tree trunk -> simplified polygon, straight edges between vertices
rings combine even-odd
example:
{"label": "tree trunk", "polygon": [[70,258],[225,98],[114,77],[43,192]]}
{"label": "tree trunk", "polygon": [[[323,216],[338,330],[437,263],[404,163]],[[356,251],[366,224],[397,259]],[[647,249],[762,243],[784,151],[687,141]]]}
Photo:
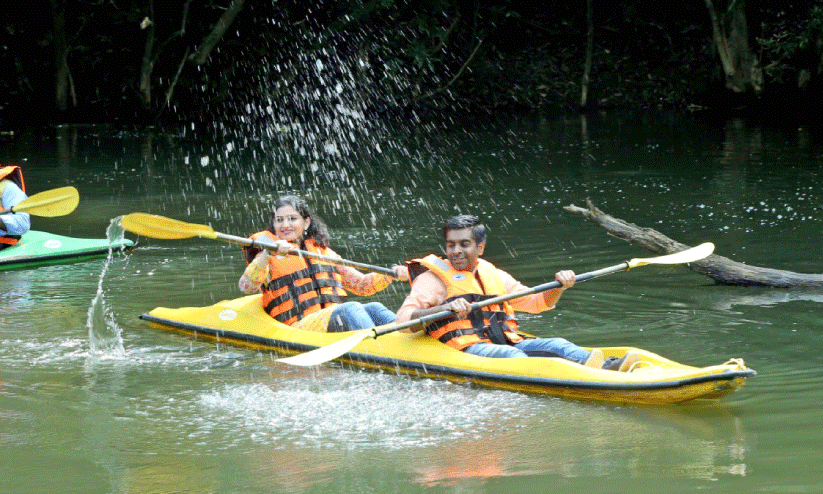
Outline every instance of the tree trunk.
{"label": "tree trunk", "polygon": [[763,82],[762,70],[757,59],[750,49],[748,41],[748,34],[744,0],[730,0],[727,10],[719,15],[712,0],[705,0],[712,23],[714,43],[722,65],[725,77],[726,87],[736,93],[753,92],[758,95],[762,90]]}
{"label": "tree trunk", "polygon": [[[719,284],[753,286],[823,288],[823,274],[807,274],[746,265],[715,254],[703,260],[687,264],[689,268],[714,280]],[[661,233],[649,228],[642,228],[610,216],[604,213],[587,200],[587,208],[581,208],[573,205],[565,206],[565,210],[579,214],[601,225],[609,233],[634,245],[645,248],[657,254],[669,254],[685,250],[688,246],[671,239]]]}
{"label": "tree trunk", "polygon": [[165,101],[165,107],[168,107],[172,98],[175,87],[178,81],[184,67],[188,58],[189,53],[190,49],[188,47],[181,61],[178,66],[178,69],[175,75],[166,92]]}
{"label": "tree trunk", "polygon": [[[141,103],[144,109],[149,110],[152,102],[151,97],[151,90],[152,88],[151,79],[154,66],[154,57],[153,53],[155,41],[155,30],[153,18],[148,17],[146,17],[140,26],[146,31],[146,38],[140,73],[139,91]],[[149,13],[153,16],[153,0],[151,0],[149,6]]]}
{"label": "tree trunk", "polygon": [[581,107],[586,108],[588,101],[588,91],[590,80],[590,74],[592,62],[593,40],[594,35],[593,14],[593,7],[592,0],[587,0],[587,26],[588,24],[587,38],[586,55],[584,69],[581,84]]}
{"label": "tree trunk", "polygon": [[205,63],[212,50],[213,50],[235,18],[243,8],[245,0],[232,0],[232,2],[215,25],[210,34],[205,37],[194,53],[191,54],[189,59],[197,65],[201,65]]}
{"label": "tree trunk", "polygon": [[65,5],[58,5],[58,0],[49,0],[50,5],[52,12],[56,79],[55,82],[55,103],[58,111],[63,112],[67,110],[68,106],[69,70],[67,61],[68,45],[65,29]]}
{"label": "tree trunk", "polygon": [[[170,42],[185,35],[189,6],[192,0],[186,0],[183,6],[181,18],[181,27],[162,42],[155,52],[154,47],[156,42],[155,31],[155,21],[147,16],[141,23],[141,28],[148,30],[142,64],[139,90],[143,107],[147,110],[151,110],[152,102],[151,98],[152,86],[151,79],[156,62]],[[186,48],[186,53],[178,66],[178,69],[166,93],[165,106],[169,104],[176,84],[185,64],[190,48]],[[150,12],[153,17],[153,0],[150,0]]]}

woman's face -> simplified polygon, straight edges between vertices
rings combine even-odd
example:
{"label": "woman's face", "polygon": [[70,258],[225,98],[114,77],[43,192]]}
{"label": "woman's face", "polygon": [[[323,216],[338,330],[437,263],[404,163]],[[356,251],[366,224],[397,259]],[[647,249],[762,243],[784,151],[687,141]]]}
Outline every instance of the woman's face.
{"label": "woman's face", "polygon": [[295,243],[299,243],[302,238],[304,233],[309,227],[311,223],[311,218],[303,218],[301,214],[290,205],[284,205],[277,209],[272,217],[276,235],[280,239]]}

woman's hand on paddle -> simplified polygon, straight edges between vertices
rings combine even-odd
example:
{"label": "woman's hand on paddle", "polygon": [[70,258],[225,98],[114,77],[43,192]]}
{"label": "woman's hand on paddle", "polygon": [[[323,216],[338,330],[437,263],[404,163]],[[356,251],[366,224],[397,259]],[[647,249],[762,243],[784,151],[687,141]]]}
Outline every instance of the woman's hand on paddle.
{"label": "woman's hand on paddle", "polygon": [[280,240],[270,243],[266,243],[265,246],[266,248],[261,251],[265,252],[267,257],[275,254],[280,256],[284,256],[288,255],[291,251],[298,250],[295,246],[286,241]]}
{"label": "woman's hand on paddle", "polygon": [[265,252],[270,255],[273,253],[282,256],[288,255],[291,251],[298,250],[296,246],[282,239],[272,240],[262,235],[260,238],[254,240],[251,247],[260,248]]}
{"label": "woman's hand on paddle", "polygon": [[275,254],[282,256],[288,255],[292,251],[298,250],[296,246],[286,241],[280,240],[274,242],[274,247],[275,245],[277,249]]}

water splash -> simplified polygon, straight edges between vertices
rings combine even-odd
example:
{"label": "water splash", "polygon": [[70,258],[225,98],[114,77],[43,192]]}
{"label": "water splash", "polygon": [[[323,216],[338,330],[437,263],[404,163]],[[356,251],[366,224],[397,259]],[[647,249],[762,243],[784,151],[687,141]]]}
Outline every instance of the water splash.
{"label": "water splash", "polygon": [[106,305],[103,283],[113,256],[113,244],[121,242],[124,238],[125,231],[120,224],[120,216],[111,220],[110,224],[106,231],[109,242],[109,248],[107,257],[98,281],[97,292],[88,311],[87,327],[89,331],[90,353],[94,356],[120,358],[125,357],[125,352],[122,337],[122,330],[116,321],[112,309]]}
{"label": "water splash", "polygon": [[[496,390],[458,386],[452,383],[425,379],[421,380],[384,373],[363,372],[340,375],[338,369],[330,372],[321,370],[319,374],[303,375],[290,374],[268,383],[232,384],[201,394],[198,401],[200,411],[210,410],[220,417],[230,416],[238,418],[233,424],[235,433],[281,448],[315,448],[356,451],[379,449],[384,451],[411,448],[427,448],[449,443],[472,435],[475,428],[482,427],[486,436],[508,433],[519,426],[508,421],[508,417],[517,416],[519,420],[527,420],[547,404],[552,405],[555,401],[537,400],[531,396]],[[459,421],[453,417],[475,417],[474,421]],[[431,413],[432,410],[450,410],[448,414]]]}
{"label": "water splash", "polygon": [[[428,177],[451,177],[452,162],[459,153],[456,142],[450,142],[447,150],[433,149],[428,135],[439,132],[438,122],[430,122],[407,106],[421,79],[436,87],[447,84],[439,72],[418,65],[398,66],[398,54],[381,49],[361,50],[353,39],[368,40],[368,33],[355,29],[331,30],[312,15],[296,26],[300,33],[290,37],[288,50],[275,48],[284,39],[261,37],[270,52],[289,56],[262,59],[252,54],[231,65],[244,84],[228,86],[219,98],[204,97],[216,103],[207,121],[182,128],[180,139],[197,143],[180,155],[180,172],[191,179],[180,188],[194,189],[210,199],[205,206],[185,197],[188,216],[204,216],[224,230],[250,234],[268,220],[268,205],[282,194],[302,195],[329,224],[335,236],[339,231],[368,234],[378,227],[396,237],[398,233],[386,218],[404,217],[396,197],[413,199],[416,187],[430,187]],[[269,33],[273,27],[296,33],[293,19],[266,18],[260,32]],[[443,214],[434,210],[431,223],[439,223]],[[454,182],[441,184],[451,194]],[[473,172],[474,182],[479,182],[477,169]]]}

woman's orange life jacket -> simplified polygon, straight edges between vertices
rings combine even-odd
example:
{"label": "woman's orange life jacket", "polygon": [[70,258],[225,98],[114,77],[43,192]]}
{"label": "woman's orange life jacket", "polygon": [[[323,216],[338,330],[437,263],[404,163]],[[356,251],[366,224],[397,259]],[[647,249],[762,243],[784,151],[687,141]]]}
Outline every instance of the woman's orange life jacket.
{"label": "woman's orange life jacket", "polygon": [[[0,167],[0,180],[6,179],[6,178],[15,183],[25,193],[25,184],[21,168],[18,166],[9,165]],[[5,236],[0,236],[0,249],[15,245],[19,240],[22,237],[18,235],[7,235]],[[0,211],[4,211],[6,209],[0,203]]]}
{"label": "woman's orange life jacket", "polygon": [[[461,350],[475,343],[482,342],[501,344],[514,344],[524,339],[518,332],[514,310],[508,302],[494,304],[472,311],[468,316],[461,318],[457,315],[431,323],[425,328],[429,335],[456,349]],[[410,281],[423,272],[429,270],[443,282],[447,289],[447,303],[457,298],[463,298],[472,303],[480,302],[506,294],[505,286],[494,265],[482,259],[478,259],[476,273],[457,270],[444,260],[434,255],[431,255],[408,262]]]}
{"label": "woman's orange life jacket", "polygon": [[[270,281],[261,286],[263,308],[271,316],[284,324],[291,325],[305,317],[324,308],[340,304],[346,300],[347,295],[342,286],[342,279],[335,266],[329,263],[293,255],[282,256],[272,255],[269,263]],[[304,243],[304,250],[327,256],[332,255],[330,249],[321,247],[312,239],[307,239]],[[263,235],[275,241],[279,239],[271,231],[263,231],[250,236],[253,240]],[[247,251],[247,256],[252,252]]]}

